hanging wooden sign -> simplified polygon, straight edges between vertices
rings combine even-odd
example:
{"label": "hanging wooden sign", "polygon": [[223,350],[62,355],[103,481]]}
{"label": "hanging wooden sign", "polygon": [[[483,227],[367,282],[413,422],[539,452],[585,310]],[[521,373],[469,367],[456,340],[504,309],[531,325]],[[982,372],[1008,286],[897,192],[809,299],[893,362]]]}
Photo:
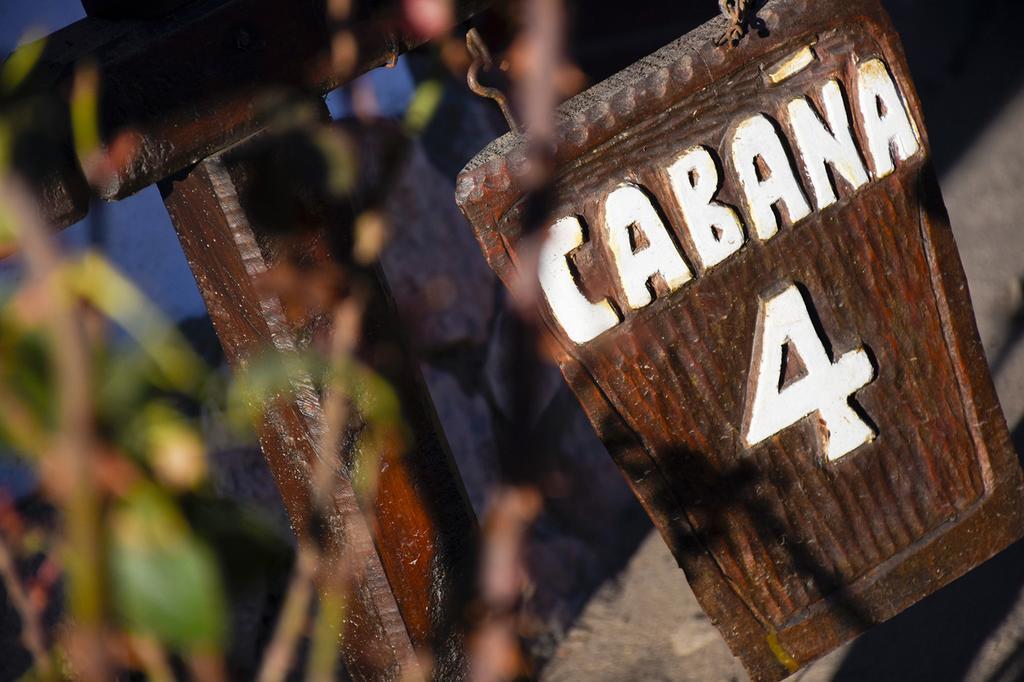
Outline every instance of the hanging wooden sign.
{"label": "hanging wooden sign", "polygon": [[1023,534],[1021,474],[985,363],[963,274],[932,168],[920,107],[896,33],[876,0],[769,1],[757,13],[768,35],[748,37],[732,50],[715,47],[726,21],[714,20],[562,106],[550,218],[528,235],[525,138],[511,134],[491,144],[461,174],[456,194],[494,270],[510,285],[537,244],[543,320],[556,341],[562,370],[602,438],[684,569],[703,607],[755,679],[779,679],[967,572]]}

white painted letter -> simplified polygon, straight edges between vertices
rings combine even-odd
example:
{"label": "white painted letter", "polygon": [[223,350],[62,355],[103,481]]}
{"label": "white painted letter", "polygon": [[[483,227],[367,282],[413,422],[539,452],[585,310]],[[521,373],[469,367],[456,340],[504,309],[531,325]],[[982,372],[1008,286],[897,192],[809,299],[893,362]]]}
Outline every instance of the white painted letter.
{"label": "white painted letter", "polygon": [[[757,445],[814,412],[818,413],[824,428],[821,433],[826,457],[833,462],[875,438],[875,433],[849,405],[850,396],[873,380],[875,371],[863,348],[848,352],[832,363],[811,320],[807,305],[796,286],[791,285],[781,293],[762,302],[756,329],[751,372],[753,395],[749,395],[744,437],[748,446]],[[787,384],[783,353],[788,353],[787,363],[803,363],[803,375]]]}
{"label": "white painted letter", "polygon": [[864,122],[865,134],[875,177],[882,178],[894,172],[894,160],[903,161],[911,157],[918,151],[920,144],[912,123],[905,109],[899,92],[885,64],[878,58],[859,64],[857,85],[859,108]]}
{"label": "white painted letter", "polygon": [[609,243],[616,269],[630,307],[636,310],[651,303],[652,297],[647,284],[653,275],[660,273],[670,291],[674,291],[692,278],[692,274],[647,195],[638,186],[623,183],[608,195],[605,205],[605,223]]}
{"label": "white painted letter", "polygon": [[[732,138],[731,155],[744,195],[751,222],[758,237],[764,241],[778,233],[779,226],[773,207],[780,202],[785,205],[791,222],[796,223],[810,214],[811,209],[798,182],[789,159],[774,126],[766,116],[757,114],[743,121],[736,129]],[[759,178],[758,160],[762,161],[767,177]]]}
{"label": "white painted letter", "polygon": [[837,202],[836,193],[830,181],[826,165],[831,165],[836,174],[844,178],[855,191],[868,182],[868,176],[852,136],[850,120],[839,83],[835,80],[830,80],[822,87],[821,96],[824,105],[828,128],[805,97],[799,97],[788,104],[789,120],[797,147],[806,167],[818,211]]}
{"label": "white painted letter", "polygon": [[729,206],[713,201],[714,196],[719,188],[719,175],[714,159],[706,148],[697,146],[683,153],[667,170],[671,186],[701,263],[706,268],[711,268],[733,254],[743,245],[744,236],[741,224],[735,211]]}
{"label": "white painted letter", "polygon": [[558,220],[550,229],[539,255],[538,272],[541,287],[556,319],[573,342],[580,344],[589,341],[618,324],[618,316],[606,299],[596,303],[590,302],[581,292],[569,267],[568,255],[583,244],[583,228],[578,218],[571,216]]}

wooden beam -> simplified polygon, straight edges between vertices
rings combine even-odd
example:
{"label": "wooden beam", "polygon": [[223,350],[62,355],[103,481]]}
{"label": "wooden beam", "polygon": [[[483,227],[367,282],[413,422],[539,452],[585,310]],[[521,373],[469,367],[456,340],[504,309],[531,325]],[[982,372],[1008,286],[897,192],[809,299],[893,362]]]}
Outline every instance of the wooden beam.
{"label": "wooden beam", "polygon": [[[418,674],[413,653],[429,652],[435,679],[461,679],[465,674],[462,622],[466,592],[473,586],[477,536],[475,521],[416,364],[408,352],[379,268],[370,279],[373,290],[362,341],[365,358],[397,391],[414,446],[403,457],[379,462],[379,492],[374,507],[361,510],[347,472],[343,472],[328,538],[334,551],[357,555],[362,571],[350,605],[342,651],[349,672],[359,679],[397,679]],[[242,368],[256,354],[272,348],[287,352],[305,347],[330,323],[321,316],[310,319],[295,314],[277,294],[269,293],[256,281],[286,257],[275,216],[303,226],[303,260],[328,264],[339,255],[330,244],[343,228],[333,209],[316,199],[296,210],[288,193],[254,191],[267,141],[260,136],[203,161],[179,177],[161,183],[160,189],[230,364]],[[270,404],[261,431],[261,445],[297,534],[309,533],[312,493],[311,470],[319,452],[323,416],[319,395],[298,376],[293,397]]]}
{"label": "wooden beam", "polygon": [[87,16],[106,19],[120,20],[131,18],[153,18],[163,16],[183,5],[187,4],[193,0],[150,0],[150,2],[139,3],[134,0],[82,0],[82,4]]}
{"label": "wooden beam", "polygon": [[[113,21],[90,16],[48,36],[43,56],[26,91],[68,96],[76,63],[95,63],[101,78],[101,137],[108,144],[120,133],[130,131],[138,136],[138,149],[97,192],[106,200],[122,199],[258,131],[273,113],[273,100],[297,92],[322,94],[369,70],[389,63],[398,55],[424,42],[426,37],[414,34],[401,13],[402,3],[391,0],[365,3],[342,25],[331,25],[324,0],[196,0],[159,19],[126,18]],[[68,184],[81,185],[81,172],[69,156],[68,167],[49,174],[37,193],[45,215],[62,228],[85,213],[82,192],[67,189]],[[455,0],[452,21],[461,22],[487,5],[489,0]],[[332,40],[345,32],[349,37],[344,63],[332,59]]]}

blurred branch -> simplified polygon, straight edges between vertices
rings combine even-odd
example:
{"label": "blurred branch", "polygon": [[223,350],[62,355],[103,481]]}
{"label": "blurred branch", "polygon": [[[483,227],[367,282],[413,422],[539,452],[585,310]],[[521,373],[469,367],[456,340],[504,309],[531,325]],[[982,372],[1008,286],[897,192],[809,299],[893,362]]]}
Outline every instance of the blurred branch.
{"label": "blurred branch", "polygon": [[60,256],[47,228],[41,223],[24,191],[9,177],[0,188],[0,208],[3,220],[18,234],[24,253],[30,281],[39,287],[52,342],[57,380],[57,397],[60,408],[57,438],[51,455],[67,475],[71,488],[58,501],[62,509],[66,535],[66,565],[71,613],[76,622],[76,637],[70,649],[76,673],[86,680],[106,680],[110,678],[108,659],[103,639],[106,604],[104,545],[100,524],[100,502],[95,480],[94,459],[96,450],[88,342],[76,302],[60,287]]}
{"label": "blurred branch", "polygon": [[[350,361],[360,338],[362,329],[362,317],[365,305],[364,297],[357,291],[337,303],[334,311],[328,361],[330,372],[323,403],[325,428],[314,474],[314,512],[320,523],[325,523],[333,504],[341,468],[339,455],[343,446],[344,435],[350,420],[350,398],[339,368]],[[322,590],[323,594],[318,614],[308,679],[323,682],[333,679],[339,649],[337,640],[330,633],[341,623],[336,610],[343,608],[346,591],[353,568],[351,559],[346,552],[341,564],[326,576]]]}
{"label": "blurred branch", "polygon": [[520,645],[519,610],[526,581],[525,550],[527,533],[543,507],[543,500],[536,488],[524,486],[507,486],[497,495],[488,515],[484,530],[485,541],[481,561],[481,598],[485,613],[473,636],[472,649],[472,679],[477,682],[530,678],[529,665]]}
{"label": "blurred branch", "polygon": [[314,503],[319,513],[326,514],[330,512],[333,501],[340,461],[337,456],[341,449],[344,434],[350,420],[349,393],[341,380],[345,374],[337,370],[350,361],[361,335],[364,304],[363,296],[358,293],[354,293],[335,305],[328,360],[330,371],[330,382],[326,388],[323,406],[324,412],[324,430],[321,443],[320,453],[314,473]]}
{"label": "blurred branch", "polygon": [[343,580],[332,579],[328,588],[322,595],[312,636],[312,644],[306,678],[307,682],[333,682],[336,678],[336,672],[340,643],[339,638],[344,636],[343,629],[347,603],[345,590],[346,584]]}
{"label": "blurred branch", "polygon": [[524,5],[524,28],[514,47],[513,75],[517,77],[517,93],[524,126],[530,137],[532,146],[539,153],[546,154],[554,139],[554,112],[559,102],[557,76],[565,61],[564,44],[565,20],[565,10],[561,0],[525,0]]}
{"label": "blurred branch", "polygon": [[188,661],[189,669],[195,682],[224,682],[226,679],[226,675],[223,658],[220,653],[194,653],[188,657]]}
{"label": "blurred branch", "polygon": [[[331,515],[340,469],[338,456],[349,420],[349,400],[346,388],[339,380],[341,374],[335,369],[348,361],[360,338],[363,301],[361,296],[353,294],[337,304],[334,312],[328,364],[331,381],[327,388],[324,400],[324,426],[320,450],[313,473],[313,514],[309,536],[301,541],[295,569],[272,641],[269,646],[258,678],[260,682],[278,682],[284,678],[293,664],[296,647],[306,625],[314,584],[323,555],[325,539],[317,532]],[[323,593],[310,660],[309,679],[322,680],[333,679],[339,649],[337,639],[326,634],[334,629],[331,624],[338,621],[336,609],[343,608],[348,579],[351,574],[351,558],[345,553],[341,565],[332,570],[320,588]]]}
{"label": "blurred branch", "polygon": [[106,259],[96,251],[88,251],[75,263],[70,263],[64,268],[67,288],[118,324],[138,342],[140,348],[149,356],[160,371],[163,379],[175,389],[193,396],[206,373],[204,364],[181,333],[146,297],[133,282],[120,272]]}
{"label": "blurred branch", "polygon": [[130,640],[131,648],[140,661],[147,677],[152,682],[174,682],[175,677],[165,650],[157,640],[151,637],[139,636],[132,636]]}
{"label": "blurred branch", "polygon": [[544,507],[544,499],[537,487],[538,477],[545,468],[545,453],[533,440],[530,414],[536,397],[538,362],[536,355],[538,333],[536,313],[539,290],[537,274],[541,230],[550,215],[550,182],[554,168],[555,110],[562,95],[559,85],[560,75],[571,69],[565,53],[565,10],[562,0],[523,0],[523,26],[509,50],[510,72],[526,138],[529,174],[523,179],[530,191],[524,219],[526,232],[519,246],[518,279],[512,286],[515,317],[512,324],[512,369],[509,375],[514,401],[509,417],[514,440],[502,453],[502,487],[488,511],[485,523],[480,578],[480,614],[472,642],[473,679],[482,682],[526,678],[534,674],[522,647],[526,610],[523,605],[530,580],[526,559],[530,531]]}
{"label": "blurred branch", "polygon": [[9,600],[20,616],[22,627],[22,642],[33,658],[36,672],[42,680],[54,680],[54,670],[46,648],[44,635],[38,612],[27,595],[20,580],[12,553],[6,542],[0,537],[0,571]]}
{"label": "blurred branch", "polygon": [[256,678],[258,682],[280,682],[285,679],[293,664],[298,643],[308,621],[309,606],[313,596],[313,580],[315,576],[319,559],[317,551],[306,540],[300,544],[293,573],[275,629],[273,637],[266,650],[260,670]]}

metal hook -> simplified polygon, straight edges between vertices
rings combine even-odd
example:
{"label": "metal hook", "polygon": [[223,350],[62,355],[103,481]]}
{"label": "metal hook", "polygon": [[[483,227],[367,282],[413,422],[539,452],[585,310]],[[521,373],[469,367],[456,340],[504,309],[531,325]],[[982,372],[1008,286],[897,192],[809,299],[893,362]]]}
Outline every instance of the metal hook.
{"label": "metal hook", "polygon": [[466,36],[466,46],[473,60],[467,73],[467,83],[471,91],[479,96],[491,99],[497,103],[508,124],[511,131],[518,134],[521,130],[512,112],[505,95],[499,89],[484,86],[479,83],[478,76],[481,67],[488,70],[492,68],[493,62],[491,55],[486,45],[476,29],[471,27]]}

